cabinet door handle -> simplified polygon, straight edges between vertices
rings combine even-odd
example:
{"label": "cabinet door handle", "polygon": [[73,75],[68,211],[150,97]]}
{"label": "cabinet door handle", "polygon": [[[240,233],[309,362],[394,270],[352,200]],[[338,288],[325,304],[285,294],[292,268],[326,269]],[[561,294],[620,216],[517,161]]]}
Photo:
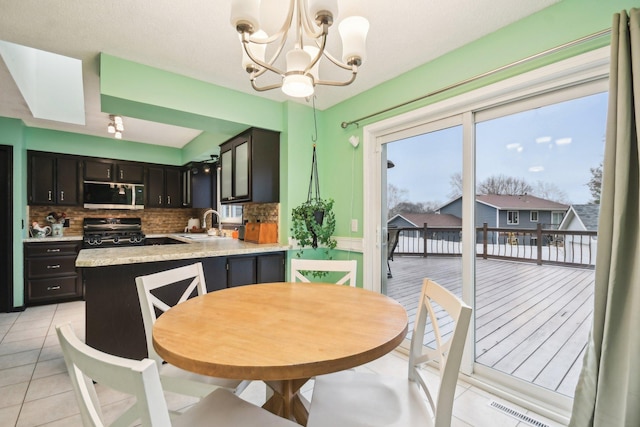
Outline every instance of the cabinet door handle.
{"label": "cabinet door handle", "polygon": [[57,269],[61,267],[60,264],[55,264],[57,265],[47,265],[47,269]]}
{"label": "cabinet door handle", "polygon": [[61,197],[60,200],[63,201],[64,201],[64,191],[61,191],[60,193]]}
{"label": "cabinet door handle", "polygon": [[51,201],[52,199],[52,192],[50,189],[48,192],[48,200]]}
{"label": "cabinet door handle", "polygon": [[162,196],[160,195],[158,196],[159,202],[158,200],[159,205],[162,205]]}
{"label": "cabinet door handle", "polygon": [[123,170],[120,170],[120,179],[123,180],[124,178],[124,174]]}
{"label": "cabinet door handle", "polygon": [[110,168],[107,168],[107,178],[109,178],[110,180],[111,176],[109,175],[111,175],[110,172],[111,172]]}
{"label": "cabinet door handle", "polygon": [[47,249],[47,253],[58,252],[62,251],[61,250],[60,248],[56,248],[54,249]]}
{"label": "cabinet door handle", "polygon": [[167,197],[167,205],[171,205],[171,198],[169,194]]}
{"label": "cabinet door handle", "polygon": [[53,286],[48,286],[47,289],[49,291],[54,290],[58,290],[62,287],[60,285],[57,285]]}

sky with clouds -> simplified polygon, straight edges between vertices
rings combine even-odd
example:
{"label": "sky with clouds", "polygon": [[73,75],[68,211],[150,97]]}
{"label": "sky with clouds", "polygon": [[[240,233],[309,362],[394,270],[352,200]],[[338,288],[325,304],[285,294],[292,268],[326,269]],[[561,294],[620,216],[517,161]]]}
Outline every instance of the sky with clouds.
{"label": "sky with clouds", "polygon": [[[553,184],[565,193],[570,204],[590,203],[591,197],[587,184],[592,175],[589,169],[599,165],[603,158],[607,100],[607,93],[602,93],[478,123],[476,127],[476,170],[478,182],[492,175],[504,175],[523,179],[532,185],[540,181],[547,184]],[[432,202],[443,203],[449,200],[451,175],[462,172],[462,130],[459,126],[393,142],[387,145],[387,158],[394,162],[395,167],[387,170],[388,182],[403,190],[410,202]]]}

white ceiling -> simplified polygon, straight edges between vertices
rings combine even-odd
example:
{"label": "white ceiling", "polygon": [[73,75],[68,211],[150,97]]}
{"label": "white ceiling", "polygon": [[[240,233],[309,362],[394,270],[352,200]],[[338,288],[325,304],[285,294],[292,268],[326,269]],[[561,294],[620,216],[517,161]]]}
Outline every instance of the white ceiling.
{"label": "white ceiling", "polygon": [[[254,91],[240,65],[241,55],[237,34],[229,22],[230,0],[192,0],[185,2],[170,0],[77,0],[55,1],[27,0],[0,0],[0,39],[82,60],[83,64],[86,124],[82,126],[34,118],[4,63],[0,59],[0,116],[22,119],[29,126],[107,137],[108,112],[102,112],[100,106],[98,56],[100,52],[273,100],[284,100],[285,96],[278,90],[258,93]],[[366,61],[361,68],[355,83],[346,87],[317,87],[316,105],[320,111],[555,3],[560,0],[406,0],[398,2],[386,0],[367,0],[364,14],[370,21]],[[181,128],[125,117],[125,140],[176,147],[182,147],[199,134],[201,130]],[[322,78],[332,77],[329,70],[320,69]],[[339,57],[340,49],[331,49]]]}

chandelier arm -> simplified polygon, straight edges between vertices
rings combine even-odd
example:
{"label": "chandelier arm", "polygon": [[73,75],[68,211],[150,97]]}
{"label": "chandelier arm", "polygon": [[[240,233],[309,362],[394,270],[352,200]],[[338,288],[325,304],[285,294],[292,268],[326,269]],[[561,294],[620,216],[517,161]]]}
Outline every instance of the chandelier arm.
{"label": "chandelier arm", "polygon": [[257,85],[254,79],[251,79],[251,84],[253,89],[257,91],[262,92],[280,88],[282,87],[282,83],[279,83],[261,87],[257,86]]}
{"label": "chandelier arm", "polygon": [[[346,70],[353,70],[352,65],[345,64],[340,61],[339,61],[332,56],[329,52],[325,50],[323,53],[326,58],[330,60],[333,64]],[[356,71],[357,73],[357,69],[356,67]]]}
{"label": "chandelier arm", "polygon": [[323,31],[321,44],[316,41],[316,44],[319,48],[318,52],[307,67],[304,72],[307,73],[316,65],[321,58],[325,51],[326,45],[326,40],[328,32],[328,27],[325,25],[322,26],[326,29]]}
{"label": "chandelier arm", "polygon": [[278,48],[274,56],[270,62],[265,62],[259,59],[254,56],[249,48],[249,42],[245,36],[248,33],[243,33],[242,41],[242,45],[245,52],[251,60],[253,62],[264,69],[256,72],[256,77],[263,74],[264,70],[268,70],[280,75],[284,77],[284,72],[273,66],[273,63],[282,49],[284,45],[284,39]]}
{"label": "chandelier arm", "polygon": [[328,32],[328,25],[325,29],[325,24],[316,32],[312,19],[315,20],[315,17],[310,17],[307,6],[306,1],[302,1],[297,3],[299,4],[298,10],[302,10],[301,16],[305,19],[300,19],[299,21],[301,24],[301,31],[303,30],[307,37],[317,39],[324,34],[325,36]]}
{"label": "chandelier arm", "polygon": [[357,67],[354,66],[351,77],[348,81],[341,82],[337,81],[329,81],[321,80],[315,81],[316,86],[317,85],[334,86],[346,86],[354,82],[356,78],[357,74]]}

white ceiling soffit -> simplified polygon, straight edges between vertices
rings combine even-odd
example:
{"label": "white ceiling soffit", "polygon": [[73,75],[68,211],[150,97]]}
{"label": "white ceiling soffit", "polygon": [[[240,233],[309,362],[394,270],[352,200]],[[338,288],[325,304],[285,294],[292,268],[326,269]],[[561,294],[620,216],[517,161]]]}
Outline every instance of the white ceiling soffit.
{"label": "white ceiling soffit", "polygon": [[33,117],[67,123],[85,125],[84,93],[83,89],[82,62],[76,59],[0,40],[0,53],[29,108]]}
{"label": "white ceiling soffit", "polygon": [[[28,126],[105,137],[110,114],[119,112],[101,110],[99,66],[98,57],[101,52],[141,64],[276,101],[293,100],[283,95],[281,89],[258,93],[252,89],[247,74],[241,67],[242,53],[237,33],[230,24],[230,1],[192,0],[186,3],[173,0],[126,1],[84,0],[78,1],[2,0],[0,18],[0,39],[82,60],[83,67],[85,115],[86,126],[34,118],[5,65],[0,59],[0,116],[21,119]],[[367,38],[367,56],[355,82],[347,87],[320,86],[317,91],[316,108],[324,110],[343,101],[556,3],[561,0],[407,0],[400,2],[385,0],[360,0],[371,26]],[[125,117],[124,140],[181,148],[193,138],[193,129],[173,129],[171,136],[157,123],[141,120],[133,121]],[[341,51],[336,22],[330,32],[329,51],[338,56]],[[334,79],[332,66],[322,63],[320,74],[328,80]],[[281,0],[267,0],[275,4]]]}

